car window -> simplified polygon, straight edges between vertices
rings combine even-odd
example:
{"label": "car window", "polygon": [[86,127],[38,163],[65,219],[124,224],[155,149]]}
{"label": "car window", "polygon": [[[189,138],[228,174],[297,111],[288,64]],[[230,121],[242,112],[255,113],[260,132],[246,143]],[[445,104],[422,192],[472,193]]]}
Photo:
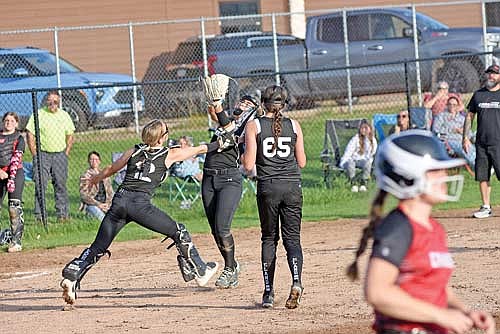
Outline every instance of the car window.
{"label": "car window", "polygon": [[370,39],[375,40],[387,39],[400,38],[404,37],[403,34],[403,29],[410,26],[405,22],[399,18],[393,15],[387,14],[381,14],[377,13],[370,16]]}
{"label": "car window", "polygon": [[0,77],[3,78],[14,78],[13,71],[19,68],[24,68],[29,71],[29,68],[25,68],[27,67],[23,60],[18,57],[14,55],[1,55],[0,58]]}
{"label": "car window", "polygon": [[174,53],[171,63],[174,64],[190,64],[195,61],[199,61],[203,59],[202,52],[202,48],[201,41],[193,41],[189,42],[181,42]]}
{"label": "car window", "polygon": [[355,15],[350,14],[347,18],[348,37],[349,41],[363,41],[369,39],[369,33],[368,26],[369,28],[368,20],[369,16],[365,14]]}
{"label": "car window", "polygon": [[319,20],[316,35],[317,40],[329,43],[342,43],[344,39],[343,34],[343,26],[342,17],[337,16],[335,17],[329,17],[323,18]]}
{"label": "car window", "polygon": [[[21,54],[20,56],[24,58],[24,60],[39,71],[43,75],[56,75],[56,58],[54,54],[42,52],[37,53],[27,54]],[[80,71],[77,67],[64,60],[60,58],[60,73],[71,73]]]}

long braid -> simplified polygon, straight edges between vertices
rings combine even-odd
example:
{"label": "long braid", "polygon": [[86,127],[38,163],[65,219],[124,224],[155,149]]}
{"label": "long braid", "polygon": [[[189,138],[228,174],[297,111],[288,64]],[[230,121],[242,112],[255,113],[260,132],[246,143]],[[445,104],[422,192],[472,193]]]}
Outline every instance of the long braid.
{"label": "long braid", "polygon": [[358,248],[356,252],[355,259],[347,268],[346,275],[353,281],[359,278],[358,264],[358,260],[360,256],[364,253],[367,247],[369,239],[372,238],[375,228],[380,221],[382,216],[383,207],[387,194],[387,192],[381,189],[380,189],[373,201],[370,213],[370,219],[369,224],[363,229],[362,236]]}
{"label": "long braid", "polygon": [[276,110],[277,109],[274,113],[272,130],[274,139],[274,141],[272,149],[273,151],[277,148],[278,139],[281,134],[282,130],[282,118],[283,116],[281,112],[281,106],[277,106]]}

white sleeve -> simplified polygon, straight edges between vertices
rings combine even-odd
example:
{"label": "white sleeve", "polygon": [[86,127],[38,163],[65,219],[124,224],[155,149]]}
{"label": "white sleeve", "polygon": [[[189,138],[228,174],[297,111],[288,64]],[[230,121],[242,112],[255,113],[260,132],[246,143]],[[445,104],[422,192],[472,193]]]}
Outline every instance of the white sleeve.
{"label": "white sleeve", "polygon": [[359,136],[355,135],[350,140],[347,146],[341,159],[340,165],[341,169],[347,161],[352,158],[353,154],[355,153],[358,140],[358,137]]}

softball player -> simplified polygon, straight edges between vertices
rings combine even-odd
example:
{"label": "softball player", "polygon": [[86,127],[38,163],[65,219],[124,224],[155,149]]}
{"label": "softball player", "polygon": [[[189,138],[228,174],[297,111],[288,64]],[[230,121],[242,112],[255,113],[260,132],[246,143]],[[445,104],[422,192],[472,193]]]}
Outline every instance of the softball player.
{"label": "softball player", "polygon": [[264,282],[264,289],[262,305],[266,309],[274,306],[274,279],[276,260],[276,250],[279,239],[279,225],[281,221],[281,232],[292,279],[291,291],[285,306],[291,309],[295,308],[299,305],[303,290],[301,278],[303,259],[300,237],[302,211],[301,168],[305,167],[306,159],[304,151],[302,131],[298,122],[281,115],[287,105],[288,93],[285,88],[278,86],[271,86],[266,88],[262,96],[262,101],[265,108],[265,115],[248,123],[245,130],[245,143],[246,149],[243,159],[245,169],[251,171],[256,164],[257,170],[257,201],[261,226],[261,253],[262,267]]}
{"label": "softball player", "polygon": [[17,128],[19,122],[19,118],[17,114],[13,112],[6,112],[2,119],[3,123],[3,130],[0,134],[0,206],[6,194],[8,197],[8,206],[10,222],[10,231],[12,236],[8,248],[9,253],[22,251],[21,241],[24,228],[24,223],[22,201],[22,197],[24,186],[24,175],[22,162],[22,158],[25,148],[25,143],[24,138]]}
{"label": "softball player", "polygon": [[[469,309],[454,293],[449,283],[454,263],[448,250],[445,231],[441,225],[431,217],[432,206],[439,203],[459,200],[463,182],[463,175],[448,176],[446,170],[465,164],[464,159],[452,159],[448,155],[440,141],[429,132],[418,130],[410,130],[397,136],[392,135],[383,142],[376,156],[375,165],[375,173],[379,191],[372,205],[370,223],[364,229],[355,260],[348,269],[348,276],[352,279],[358,279],[357,261],[360,255],[365,251],[369,238],[374,237],[373,248],[367,271],[365,285],[365,296],[368,303],[374,308],[376,318],[372,328],[378,333],[409,334],[438,333],[464,333],[473,327],[480,328],[490,334],[495,333],[495,324],[489,313]],[[387,192],[399,199],[399,206],[382,219],[380,215]]]}
{"label": "softball player", "polygon": [[[211,152],[206,155],[203,171],[202,190],[202,199],[206,215],[216,244],[224,260],[225,266],[215,285],[220,288],[228,288],[237,286],[240,267],[235,258],[235,250],[234,239],[231,233],[231,224],[242,194],[242,174],[239,168],[240,151],[236,145],[219,152]],[[253,114],[258,107],[258,102],[250,96],[244,96],[239,102],[233,113],[238,116],[235,133],[240,136],[247,122],[240,122],[244,118]],[[227,126],[231,121],[226,112],[219,106],[209,106],[209,113],[214,122],[218,122],[222,128]],[[212,142],[218,139],[214,134]]]}
{"label": "softball player", "polygon": [[164,179],[169,168],[174,162],[181,161],[198,154],[222,149],[220,141],[215,141],[211,144],[185,148],[164,148],[164,144],[168,139],[168,128],[166,123],[160,120],[153,120],[145,126],[142,132],[143,143],[125,152],[119,159],[96,175],[91,176],[88,180],[90,186],[97,186],[103,179],[112,175],[127,165],[126,174],[123,182],[115,194],[112,203],[101,224],[95,240],[90,247],[85,249],[79,257],[74,259],[66,265],[62,272],[63,278],[61,285],[63,289],[63,298],[69,304],[73,304],[77,298],[75,290],[79,285],[81,280],[87,272],[100,258],[106,254],[110,255],[108,248],[117,234],[127,223],[134,221],[145,228],[162,234],[173,239],[179,254],[177,258],[180,269],[185,281],[195,280],[199,286],[204,286],[217,270],[217,263],[213,262],[205,263],[201,258],[184,225],[176,222],[167,214],[160,210],[151,203],[151,197],[154,191]]}

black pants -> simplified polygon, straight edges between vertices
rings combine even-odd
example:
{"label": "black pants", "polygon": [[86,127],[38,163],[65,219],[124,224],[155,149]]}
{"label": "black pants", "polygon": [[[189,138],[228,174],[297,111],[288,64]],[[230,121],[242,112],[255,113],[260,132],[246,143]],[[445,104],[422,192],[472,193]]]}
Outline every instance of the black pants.
{"label": "black pants", "polygon": [[301,284],[301,278],[303,259],[300,237],[303,198],[301,185],[301,181],[281,180],[276,180],[258,181],[257,186],[257,201],[261,226],[261,233],[262,251],[261,255],[265,289],[265,291],[273,291],[277,244],[280,238],[280,221],[281,223],[281,232],[293,283],[297,283]]}
{"label": "black pants", "polygon": [[225,267],[234,268],[236,265],[234,255],[234,241],[231,232],[231,224],[242,194],[242,175],[238,168],[234,168],[219,170],[208,169],[204,169],[202,184],[202,198],[205,211],[211,230],[217,245],[225,262]]}
{"label": "black pants", "polygon": [[151,196],[143,192],[131,191],[120,189],[115,194],[110,208],[106,214],[101,224],[94,242],[89,248],[97,254],[103,254],[108,248],[121,229],[129,222],[134,221],[138,224],[148,229],[172,238],[175,234],[177,230],[177,224],[171,217],[156,207],[151,202]]}
{"label": "black pants", "polygon": [[17,171],[15,179],[15,188],[14,192],[10,193],[7,190],[7,185],[8,179],[0,180],[0,197],[1,199],[0,206],[1,207],[6,194],[8,198],[8,200],[16,199],[22,202],[22,197],[25,181],[24,171],[23,168],[21,168],[17,170]]}

